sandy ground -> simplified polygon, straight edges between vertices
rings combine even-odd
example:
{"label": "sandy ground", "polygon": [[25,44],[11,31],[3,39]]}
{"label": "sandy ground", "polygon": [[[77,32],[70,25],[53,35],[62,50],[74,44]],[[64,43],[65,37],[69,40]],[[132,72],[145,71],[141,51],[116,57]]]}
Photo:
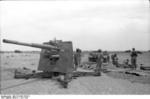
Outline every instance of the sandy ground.
{"label": "sandy ground", "polygon": [[[150,94],[150,77],[139,77],[131,75],[125,75],[114,72],[102,73],[102,76],[98,77],[89,77],[91,76],[83,77],[79,77],[75,79],[72,80],[69,84],[69,85],[68,89],[64,89],[60,84],[60,83],[55,80],[49,79],[44,79],[36,78],[27,80],[23,79],[15,79],[13,78],[14,74],[14,69],[17,68],[22,67],[20,68],[25,67],[33,69],[36,69],[38,65],[39,55],[40,54],[33,53],[35,54],[27,53],[5,53],[1,54],[1,93],[4,94]],[[144,61],[146,61],[145,64],[149,66],[148,59],[150,54],[149,53],[148,54],[144,54],[138,58],[144,59],[140,57],[146,57]],[[82,61],[83,60],[87,60],[88,55],[83,55]],[[125,58],[129,55],[124,55],[124,57],[120,55],[123,58]],[[80,68],[77,70],[81,70]]]}

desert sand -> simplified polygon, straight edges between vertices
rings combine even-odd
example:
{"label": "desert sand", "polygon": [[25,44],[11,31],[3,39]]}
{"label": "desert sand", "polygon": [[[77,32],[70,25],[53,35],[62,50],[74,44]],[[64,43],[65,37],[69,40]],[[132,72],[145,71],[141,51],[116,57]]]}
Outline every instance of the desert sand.
{"label": "desert sand", "polygon": [[[14,53],[12,52],[8,53],[0,53],[1,55],[1,93],[4,94],[32,94],[36,95],[43,94],[49,95],[50,94],[76,94],[91,95],[95,94],[99,95],[104,94],[150,94],[150,75],[144,76],[139,76],[127,74],[124,74],[112,71],[113,72],[103,72],[101,76],[96,77],[94,76],[78,77],[70,82],[68,87],[69,88],[65,89],[60,85],[60,83],[53,79],[46,79],[34,78],[26,80],[27,79],[14,79],[14,70],[17,68],[22,68],[24,67],[36,70],[38,66],[39,56],[40,58],[39,53]],[[150,66],[150,62],[149,61],[150,57],[150,53],[148,52],[141,54],[138,58],[138,64],[143,64],[146,66]],[[120,53],[118,54],[119,58],[119,62],[123,62],[123,59],[130,58],[128,53]],[[88,61],[88,54],[86,53],[82,55],[82,62],[84,62]],[[112,66],[107,66],[107,68],[117,70],[116,68],[112,68]],[[78,71],[83,70],[82,68],[78,68]]]}

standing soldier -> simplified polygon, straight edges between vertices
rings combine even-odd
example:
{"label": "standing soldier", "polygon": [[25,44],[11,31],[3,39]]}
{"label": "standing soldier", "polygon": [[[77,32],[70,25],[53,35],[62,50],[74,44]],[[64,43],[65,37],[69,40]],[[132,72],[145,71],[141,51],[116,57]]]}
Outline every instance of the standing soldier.
{"label": "standing soldier", "polygon": [[117,54],[114,54],[114,65],[117,67],[119,67],[118,61],[118,57]]}
{"label": "standing soldier", "polygon": [[114,53],[113,55],[112,53],[111,58],[112,63],[113,63],[114,57]]}
{"label": "standing soldier", "polygon": [[116,66],[116,67],[120,66],[118,64],[118,57],[116,53],[112,55],[112,64]]}
{"label": "standing soldier", "polygon": [[132,48],[131,57],[131,65],[133,69],[136,69],[137,67],[136,60],[137,62],[137,55],[138,57],[136,50],[135,52],[135,48]]}
{"label": "standing soldier", "polygon": [[81,50],[80,49],[76,49],[76,53],[74,55],[74,59],[75,69],[76,71],[81,62]]}
{"label": "standing soldier", "polygon": [[103,59],[102,51],[99,49],[98,52],[98,57],[97,61],[96,70],[95,69],[96,73],[96,76],[101,76],[102,63]]}
{"label": "standing soldier", "polygon": [[107,61],[109,64],[110,60],[110,57],[108,53],[107,57]]}
{"label": "standing soldier", "polygon": [[103,51],[103,63],[107,63],[107,51]]}
{"label": "standing soldier", "polygon": [[106,62],[109,63],[110,59],[108,51],[105,51],[105,56],[106,54],[105,58],[106,56]]}

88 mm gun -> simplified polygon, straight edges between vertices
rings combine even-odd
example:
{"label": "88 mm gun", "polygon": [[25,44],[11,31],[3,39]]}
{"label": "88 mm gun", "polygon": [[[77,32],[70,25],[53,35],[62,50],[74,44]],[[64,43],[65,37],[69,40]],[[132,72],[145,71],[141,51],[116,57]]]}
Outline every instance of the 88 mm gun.
{"label": "88 mm gun", "polygon": [[65,89],[66,88],[67,88],[70,77],[70,76],[73,72],[74,68],[73,59],[73,53],[72,42],[70,41],[63,41],[59,40],[46,42],[42,44],[30,43],[18,42],[18,41],[3,39],[3,42],[6,43],[14,44],[19,45],[27,46],[31,47],[38,48],[42,49],[40,54],[40,58],[38,68],[39,71],[43,71],[43,73],[47,73],[52,76],[54,76],[50,74],[55,74],[62,75],[64,76],[62,82],[62,83]]}

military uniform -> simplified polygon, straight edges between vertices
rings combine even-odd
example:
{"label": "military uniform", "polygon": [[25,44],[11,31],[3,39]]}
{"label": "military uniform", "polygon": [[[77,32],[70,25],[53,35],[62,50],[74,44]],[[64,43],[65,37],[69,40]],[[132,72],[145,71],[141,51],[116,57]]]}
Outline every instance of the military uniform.
{"label": "military uniform", "polygon": [[118,61],[118,59],[117,54],[113,54],[115,55],[112,55],[112,64],[116,66],[117,68],[119,66]]}
{"label": "military uniform", "polygon": [[100,52],[98,55],[98,56],[96,68],[96,75],[100,76],[101,74],[102,64],[103,60],[103,56]]}
{"label": "military uniform", "polygon": [[136,51],[132,51],[131,54],[131,64],[132,68],[135,68],[136,70],[137,66],[136,62],[137,60],[137,56],[138,56]]}
{"label": "military uniform", "polygon": [[76,71],[81,62],[81,53],[82,52],[78,51],[74,54],[74,59],[75,69]]}
{"label": "military uniform", "polygon": [[114,65],[117,67],[119,67],[118,60],[117,54],[114,58]]}

